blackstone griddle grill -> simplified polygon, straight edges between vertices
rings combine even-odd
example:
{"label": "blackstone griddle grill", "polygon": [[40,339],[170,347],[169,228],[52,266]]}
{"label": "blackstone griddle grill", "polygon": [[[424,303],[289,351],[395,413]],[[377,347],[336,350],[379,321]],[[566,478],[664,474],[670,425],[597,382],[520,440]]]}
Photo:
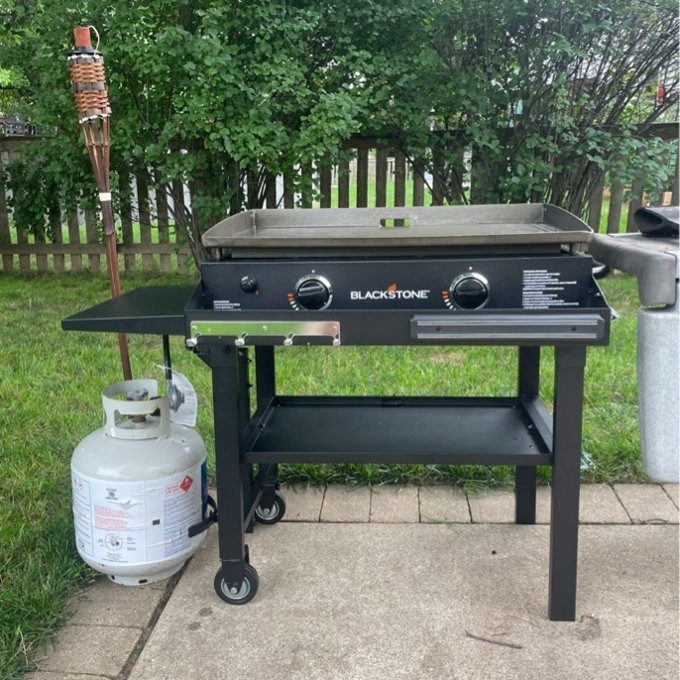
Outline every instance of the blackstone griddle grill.
{"label": "blackstone griddle grill", "polygon": [[[272,524],[282,517],[286,504],[277,490],[277,464],[290,462],[512,465],[516,468],[516,523],[535,523],[537,465],[552,465],[549,612],[551,620],[575,620],[575,607],[584,366],[587,346],[608,344],[610,311],[592,276],[592,259],[584,253],[592,231],[574,215],[548,204],[510,205],[378,209],[253,210],[225,219],[206,232],[202,240],[215,257],[201,266],[202,281],[191,293],[184,287],[142,288],[64,320],[64,329],[154,333],[166,336],[178,333],[212,371],[220,568],[215,579],[216,592],[228,603],[245,603],[255,595],[259,575],[250,564],[245,535],[255,520]],[[283,396],[276,392],[275,360],[277,348],[294,345],[511,345],[517,347],[517,393],[511,397]],[[539,398],[539,359],[541,346],[554,346],[554,398],[551,415]],[[255,361],[254,396],[251,392],[251,353]]]}

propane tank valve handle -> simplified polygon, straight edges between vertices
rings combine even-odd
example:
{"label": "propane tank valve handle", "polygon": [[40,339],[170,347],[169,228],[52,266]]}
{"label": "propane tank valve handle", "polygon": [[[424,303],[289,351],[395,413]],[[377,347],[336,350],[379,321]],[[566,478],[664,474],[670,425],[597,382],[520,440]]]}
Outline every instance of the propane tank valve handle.
{"label": "propane tank valve handle", "polygon": [[138,387],[139,388],[134,388],[126,392],[126,397],[128,401],[143,401],[149,399],[149,393],[146,388]]}
{"label": "propane tank valve handle", "polygon": [[[129,401],[144,401],[148,400],[149,396],[149,391],[145,388],[141,387],[137,387],[127,391],[126,394],[126,399]],[[132,415],[132,423],[142,423],[146,422],[146,415]]]}

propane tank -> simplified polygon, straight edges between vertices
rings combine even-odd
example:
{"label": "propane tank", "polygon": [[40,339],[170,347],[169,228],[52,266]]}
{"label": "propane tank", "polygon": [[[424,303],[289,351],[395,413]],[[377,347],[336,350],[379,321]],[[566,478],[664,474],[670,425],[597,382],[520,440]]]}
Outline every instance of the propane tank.
{"label": "propane tank", "polygon": [[206,450],[201,437],[190,428],[170,422],[168,398],[158,396],[158,383],[154,380],[128,380],[113,385],[103,390],[104,426],[84,438],[75,449],[71,460],[73,507],[77,550],[84,562],[113,581],[126,585],[137,585],[165,579],[177,572],[200,545],[207,532],[189,538],[188,528],[203,521],[207,499],[205,458]]}

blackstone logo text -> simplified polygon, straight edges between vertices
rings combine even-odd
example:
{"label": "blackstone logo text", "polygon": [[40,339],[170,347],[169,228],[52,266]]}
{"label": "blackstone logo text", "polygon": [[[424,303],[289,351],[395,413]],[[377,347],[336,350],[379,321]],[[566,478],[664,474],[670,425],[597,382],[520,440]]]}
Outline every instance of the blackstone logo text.
{"label": "blackstone logo text", "polygon": [[416,299],[425,300],[429,298],[430,294],[430,290],[426,289],[419,290],[399,289],[394,284],[383,290],[361,291],[350,291],[350,300],[407,300]]}

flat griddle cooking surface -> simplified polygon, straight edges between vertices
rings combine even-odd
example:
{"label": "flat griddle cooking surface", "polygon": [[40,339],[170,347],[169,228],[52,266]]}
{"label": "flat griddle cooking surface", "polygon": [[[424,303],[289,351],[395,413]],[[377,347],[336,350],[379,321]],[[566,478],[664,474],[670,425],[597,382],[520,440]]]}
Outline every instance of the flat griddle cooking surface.
{"label": "flat griddle cooking surface", "polygon": [[441,247],[460,246],[536,246],[554,244],[587,245],[592,233],[590,227],[569,212],[549,204],[510,204],[504,205],[443,206],[404,208],[362,208],[271,210],[250,210],[223,220],[204,233],[203,242],[207,248],[218,248],[234,253],[244,250],[256,255],[260,251],[293,251],[303,253],[309,250],[364,249]]}

